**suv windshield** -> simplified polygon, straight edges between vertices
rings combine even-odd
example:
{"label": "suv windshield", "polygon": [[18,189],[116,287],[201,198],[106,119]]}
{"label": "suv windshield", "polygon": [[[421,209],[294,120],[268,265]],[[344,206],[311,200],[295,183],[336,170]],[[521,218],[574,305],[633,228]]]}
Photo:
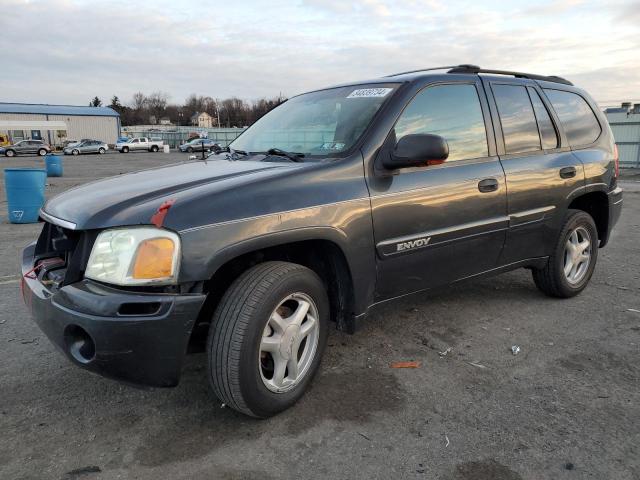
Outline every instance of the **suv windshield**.
{"label": "suv windshield", "polygon": [[395,88],[395,84],[357,85],[313,92],[293,97],[264,116],[229,145],[231,149],[254,153],[277,149],[313,157],[324,157],[335,156],[350,149],[362,135],[376,113]]}

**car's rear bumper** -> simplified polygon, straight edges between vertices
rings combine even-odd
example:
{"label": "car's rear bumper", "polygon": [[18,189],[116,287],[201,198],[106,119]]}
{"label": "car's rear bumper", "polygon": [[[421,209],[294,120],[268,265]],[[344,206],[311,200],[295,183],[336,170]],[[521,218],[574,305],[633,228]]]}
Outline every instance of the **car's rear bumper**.
{"label": "car's rear bumper", "polygon": [[601,239],[600,245],[601,247],[607,244],[611,234],[611,232],[618,221],[621,214],[623,202],[623,189],[617,186],[615,189],[608,193],[608,228],[606,233],[606,237]]}
{"label": "car's rear bumper", "polygon": [[23,298],[37,324],[50,340],[55,345],[76,365],[104,376],[135,384],[166,387],[176,385],[179,380],[182,366],[192,328],[205,299],[204,294],[188,294],[184,295],[139,293],[120,290],[89,281],[83,281],[51,291],[40,279],[27,274],[33,267],[34,243],[24,250],[22,265],[22,290]]}

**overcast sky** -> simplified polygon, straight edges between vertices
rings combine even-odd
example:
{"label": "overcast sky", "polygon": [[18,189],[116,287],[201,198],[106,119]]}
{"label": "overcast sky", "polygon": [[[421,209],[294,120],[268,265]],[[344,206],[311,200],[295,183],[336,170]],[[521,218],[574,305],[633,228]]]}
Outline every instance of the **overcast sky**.
{"label": "overcast sky", "polygon": [[590,91],[597,101],[604,103],[626,99],[640,101],[640,1],[598,2],[563,0],[554,2],[494,1],[457,2],[452,0],[363,0],[359,2],[342,0],[246,0],[222,2],[157,0],[147,1],[0,0],[0,101],[85,104],[97,94],[106,104],[114,94],[127,103],[136,91],[150,92],[159,90],[168,93],[172,102],[181,102],[191,93],[221,98],[235,95],[250,100],[265,96],[290,95],[325,86],[429,66],[471,63],[487,67],[565,76]]}

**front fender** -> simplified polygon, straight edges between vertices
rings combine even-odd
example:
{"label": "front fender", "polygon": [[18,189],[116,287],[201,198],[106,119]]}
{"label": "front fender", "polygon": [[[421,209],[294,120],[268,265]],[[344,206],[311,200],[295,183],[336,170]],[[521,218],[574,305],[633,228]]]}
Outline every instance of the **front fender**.
{"label": "front fender", "polygon": [[265,248],[308,240],[325,240],[333,242],[342,250],[350,270],[354,286],[354,306],[357,312],[363,311],[372,299],[375,286],[375,255],[369,198],[363,198],[285,212],[194,228],[181,231],[183,256],[181,265],[180,282],[201,281],[210,279],[220,267],[229,261],[241,255]]}

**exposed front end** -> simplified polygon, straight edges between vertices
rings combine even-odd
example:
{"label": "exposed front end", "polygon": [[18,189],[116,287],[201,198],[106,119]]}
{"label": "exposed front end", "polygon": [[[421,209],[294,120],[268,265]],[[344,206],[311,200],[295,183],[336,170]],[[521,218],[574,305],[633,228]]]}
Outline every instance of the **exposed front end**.
{"label": "exposed front end", "polygon": [[26,247],[23,252],[22,265],[22,292],[24,300],[37,324],[52,342],[76,365],[102,375],[134,384],[166,387],[177,385],[192,328],[206,296],[198,293],[175,293],[159,287],[116,286],[85,278],[85,270],[99,232],[71,230],[46,222],[38,241]]}

